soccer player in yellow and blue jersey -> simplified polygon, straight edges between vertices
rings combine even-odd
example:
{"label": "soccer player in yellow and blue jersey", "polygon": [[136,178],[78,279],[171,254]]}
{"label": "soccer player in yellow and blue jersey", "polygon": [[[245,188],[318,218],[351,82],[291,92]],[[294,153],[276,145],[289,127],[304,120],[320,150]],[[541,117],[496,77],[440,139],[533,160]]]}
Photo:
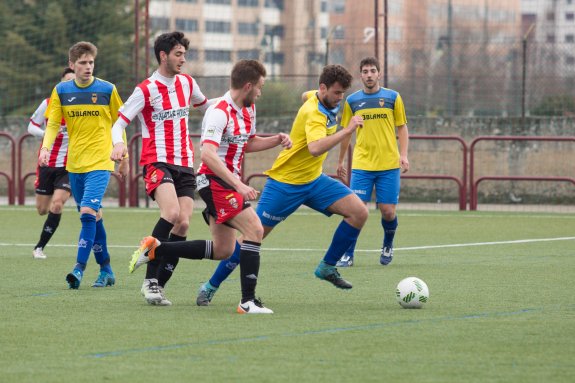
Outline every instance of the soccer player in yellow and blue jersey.
{"label": "soccer player in yellow and blue jersey", "polygon": [[[75,80],[61,83],[54,88],[50,100],[50,111],[47,127],[39,157],[39,163],[45,167],[48,163],[49,149],[52,145],[58,132],[62,118],[65,120],[69,138],[67,165],[72,192],[78,208],[82,225],[79,237],[77,253],[77,262],[72,272],[65,277],[71,289],[79,288],[90,253],[93,249],[96,260],[100,266],[100,273],[93,287],[102,287],[115,285],[115,277],[110,264],[110,258],[107,250],[106,235],[101,212],[101,203],[115,164],[110,158],[112,147],[111,128],[118,115],[122,102],[114,84],[100,79],[93,76],[94,63],[97,53],[96,46],[88,42],[78,42],[69,49],[69,64],[75,74]],[[125,158],[119,165],[119,174],[125,177],[128,172],[128,163]]]}
{"label": "soccer player in yellow and blue jersey", "polygon": [[[328,151],[348,137],[364,123],[361,116],[352,117],[346,127],[338,131],[337,114],[345,92],[351,85],[352,77],[346,69],[339,65],[327,65],[323,70],[319,80],[319,90],[302,105],[294,121],[290,134],[292,148],[281,151],[270,170],[266,172],[268,177],[256,210],[264,229],[264,237],[303,204],[330,217],[334,213],[344,217],[334,234],[332,241],[323,259],[315,270],[316,277],[325,280],[342,289],[351,289],[353,285],[341,277],[335,266],[338,260],[356,239],[368,216],[367,207],[347,186],[323,173],[322,167]],[[208,305],[220,284],[233,271],[239,260],[239,244],[236,244],[236,250],[230,258],[221,262],[210,280],[201,286],[196,303],[201,306]]]}
{"label": "soccer player in yellow and blue jersey", "polygon": [[[366,204],[370,201],[374,186],[376,191],[376,201],[382,216],[381,222],[384,232],[380,261],[381,265],[388,265],[393,259],[393,240],[398,223],[396,215],[396,207],[399,198],[400,184],[400,171],[405,172],[409,171],[408,150],[409,141],[407,123],[403,101],[398,92],[380,86],[380,64],[375,57],[366,57],[359,63],[363,88],[347,97],[342,114],[342,126],[355,116],[363,116],[364,126],[356,132],[356,142],[353,153],[350,187]],[[338,176],[345,178],[346,174],[344,163],[351,136],[342,140],[338,168]],[[355,246],[355,241],[336,265],[339,267],[352,266]]]}

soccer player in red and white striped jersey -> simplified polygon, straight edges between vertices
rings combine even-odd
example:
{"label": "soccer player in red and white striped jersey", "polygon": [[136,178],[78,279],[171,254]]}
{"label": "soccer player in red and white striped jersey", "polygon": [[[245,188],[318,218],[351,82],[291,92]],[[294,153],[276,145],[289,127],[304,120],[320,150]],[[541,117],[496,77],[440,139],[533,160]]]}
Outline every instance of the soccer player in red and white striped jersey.
{"label": "soccer player in red and white striped jersey", "polygon": [[[160,217],[151,234],[162,241],[185,241],[193,208],[193,200],[196,181],[193,167],[194,151],[188,130],[190,107],[205,111],[214,100],[207,100],[196,82],[190,75],[181,73],[181,68],[186,61],[185,56],[190,41],[182,33],[177,31],[160,35],[155,41],[154,48],[159,67],[149,78],[139,84],[121,109],[119,117],[112,130],[114,149],[111,156],[112,160],[119,160],[126,152],[126,146],[122,138],[122,133],[129,123],[137,117],[142,129],[142,149],[140,163],[143,167],[143,173],[147,194],[156,201],[160,209]],[[148,303],[156,305],[171,305],[164,295],[163,288],[171,276],[178,262],[178,258],[149,263],[142,289],[145,298]]]}
{"label": "soccer player in red and white striped jersey", "polygon": [[[33,258],[38,259],[45,259],[44,248],[52,237],[59,225],[63,207],[70,196],[70,185],[68,173],[65,167],[67,158],[68,146],[68,138],[65,121],[62,119],[59,132],[54,143],[50,149],[48,163],[46,167],[37,166],[35,183],[36,207],[39,215],[48,215],[43,226],[40,238],[33,251]],[[28,132],[39,139],[43,139],[47,122],[49,102],[50,98],[46,98],[38,107],[30,119],[28,127]],[[61,81],[67,81],[75,78],[74,71],[66,66],[61,77]]]}
{"label": "soccer player in red and white striped jersey", "polygon": [[[203,216],[209,224],[213,242],[211,254],[206,244],[211,241],[190,241],[174,243],[163,243],[152,236],[144,238],[140,247],[134,254],[130,266],[130,271],[151,260],[174,256],[193,259],[227,259],[238,248],[240,261],[242,298],[237,308],[237,313],[262,314],[270,314],[274,312],[266,307],[255,296],[260,260],[260,247],[264,232],[260,219],[247,201],[255,200],[259,192],[241,181],[241,166],[244,153],[262,151],[279,145],[290,149],[292,144],[290,137],[283,133],[268,137],[256,136],[256,111],[254,103],[261,94],[265,79],[266,71],[263,65],[255,60],[241,60],[233,66],[231,77],[231,88],[216,104],[211,106],[206,113],[202,124],[201,153],[202,162],[197,177],[198,191],[207,206]],[[243,240],[240,245],[236,240],[236,230],[242,234]]]}

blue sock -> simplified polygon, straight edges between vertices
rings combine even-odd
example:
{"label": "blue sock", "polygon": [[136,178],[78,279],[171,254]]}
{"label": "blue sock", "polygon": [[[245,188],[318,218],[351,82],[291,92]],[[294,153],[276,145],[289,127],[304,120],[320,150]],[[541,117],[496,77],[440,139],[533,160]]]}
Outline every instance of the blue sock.
{"label": "blue sock", "polygon": [[348,256],[352,258],[353,258],[356,245],[357,241],[357,237],[351,244],[349,248],[346,251],[344,255]]}
{"label": "blue sock", "polygon": [[398,223],[397,216],[391,221],[385,221],[382,217],[381,223],[384,230],[384,234],[383,247],[392,247],[395,234]]}
{"label": "blue sock", "polygon": [[100,270],[112,273],[109,254],[107,248],[107,236],[105,228],[103,223],[103,219],[96,221],[96,229],[93,247],[92,248],[96,261],[100,266]]}
{"label": "blue sock", "polygon": [[334,266],[345,252],[350,247],[352,243],[356,242],[361,230],[349,225],[344,219],[337,228],[335,232],[331,243],[323,259],[326,264]]}
{"label": "blue sock", "polygon": [[221,261],[209,281],[212,286],[218,288],[223,281],[230,275],[239,264],[240,259],[240,255],[241,245],[236,241],[235,249],[233,254],[227,259]]}
{"label": "blue sock", "polygon": [[83,271],[85,268],[91,252],[94,241],[94,238],[96,234],[96,216],[86,213],[81,215],[80,219],[82,224],[82,226],[79,237],[77,253],[77,264],[75,268]]}

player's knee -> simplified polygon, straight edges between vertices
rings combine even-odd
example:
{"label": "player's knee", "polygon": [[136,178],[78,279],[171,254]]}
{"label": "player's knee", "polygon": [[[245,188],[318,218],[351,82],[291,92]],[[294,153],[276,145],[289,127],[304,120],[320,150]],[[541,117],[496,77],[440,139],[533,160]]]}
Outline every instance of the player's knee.
{"label": "player's knee", "polygon": [[382,216],[383,220],[387,221],[391,221],[394,220],[395,216],[395,211],[385,210],[387,211],[382,212]]}
{"label": "player's knee", "polygon": [[366,205],[362,203],[362,204],[356,206],[352,215],[352,219],[356,224],[358,226],[362,227],[368,219],[369,213],[368,209]]}
{"label": "player's knee", "polygon": [[49,210],[47,207],[41,206],[36,206],[38,214],[42,216],[47,214]]}
{"label": "player's knee", "polygon": [[98,212],[97,212],[93,209],[89,207],[83,206],[80,209],[80,214],[88,214],[92,215],[97,216]]}
{"label": "player's knee", "polygon": [[171,209],[161,213],[162,218],[169,222],[175,224],[173,225],[177,225],[179,220],[179,210],[177,209]]}
{"label": "player's knee", "polygon": [[216,260],[221,260],[229,258],[233,253],[235,249],[235,243],[229,244],[214,243],[213,246],[213,259]]}
{"label": "player's knee", "polygon": [[53,200],[51,206],[50,211],[55,214],[61,214],[62,210],[63,210],[64,202],[61,200]]}
{"label": "player's knee", "polygon": [[256,242],[261,243],[263,239],[264,234],[264,230],[262,225],[259,219],[250,222],[249,230],[246,230],[246,233],[244,233],[244,239],[247,240]]}
{"label": "player's knee", "polygon": [[178,220],[176,224],[174,227],[173,231],[177,231],[179,233],[187,233],[189,228],[189,220],[187,219],[185,220]]}

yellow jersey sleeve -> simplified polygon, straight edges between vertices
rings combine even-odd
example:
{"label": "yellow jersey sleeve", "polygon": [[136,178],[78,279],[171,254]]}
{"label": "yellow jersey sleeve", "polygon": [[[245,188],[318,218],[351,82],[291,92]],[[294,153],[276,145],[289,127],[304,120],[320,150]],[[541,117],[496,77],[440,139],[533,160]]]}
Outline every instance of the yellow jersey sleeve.
{"label": "yellow jersey sleeve", "polygon": [[48,118],[48,123],[46,127],[45,133],[42,145],[42,148],[51,148],[59,132],[61,120],[62,120],[62,111],[60,99],[59,95],[56,88],[54,88],[51,95],[47,110]]}

